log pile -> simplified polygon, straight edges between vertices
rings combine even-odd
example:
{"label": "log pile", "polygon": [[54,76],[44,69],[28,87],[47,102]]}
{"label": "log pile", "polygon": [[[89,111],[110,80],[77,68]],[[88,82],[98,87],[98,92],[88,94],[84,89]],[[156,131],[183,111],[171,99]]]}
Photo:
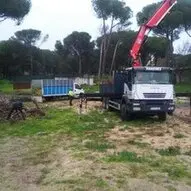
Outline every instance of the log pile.
{"label": "log pile", "polygon": [[11,108],[11,104],[10,100],[6,97],[2,95],[0,95],[0,121],[6,120],[6,119]]}
{"label": "log pile", "polygon": [[28,116],[35,116],[33,117],[40,116],[45,116],[45,112],[43,112],[41,108],[39,106],[36,100],[32,100],[32,101],[35,106],[35,108],[27,108],[26,111]]}
{"label": "log pile", "polygon": [[[21,114],[20,110],[13,110],[13,108],[16,102],[22,102],[23,102],[21,97],[19,100],[20,101],[16,100],[11,100],[7,97],[3,95],[0,95],[0,121],[11,120],[17,121],[21,120],[25,120],[26,117],[30,117],[45,116],[45,112],[41,109],[36,101],[37,100],[32,100],[31,98],[27,99],[33,102],[32,103],[34,104],[34,107],[31,108],[27,107],[23,104],[22,112]],[[10,113],[10,118],[9,116]]]}

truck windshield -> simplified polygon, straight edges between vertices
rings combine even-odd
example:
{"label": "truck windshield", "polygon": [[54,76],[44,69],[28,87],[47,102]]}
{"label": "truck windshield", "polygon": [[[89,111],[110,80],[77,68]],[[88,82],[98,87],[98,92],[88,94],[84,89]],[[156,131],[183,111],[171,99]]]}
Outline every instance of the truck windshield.
{"label": "truck windshield", "polygon": [[136,71],[135,74],[134,79],[134,83],[137,84],[170,84],[172,83],[171,72],[167,71]]}
{"label": "truck windshield", "polygon": [[75,89],[77,89],[81,90],[82,89],[80,85],[79,84],[75,84]]}

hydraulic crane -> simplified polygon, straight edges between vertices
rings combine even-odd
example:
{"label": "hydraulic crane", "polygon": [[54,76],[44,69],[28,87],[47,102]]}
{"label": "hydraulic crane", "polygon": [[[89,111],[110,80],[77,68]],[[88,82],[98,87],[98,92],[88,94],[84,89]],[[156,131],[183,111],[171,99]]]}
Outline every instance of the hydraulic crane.
{"label": "hydraulic crane", "polygon": [[133,45],[131,51],[130,49],[130,54],[132,58],[132,66],[134,67],[138,67],[142,65],[141,62],[140,54],[140,50],[144,42],[145,36],[147,36],[150,31],[154,28],[158,26],[159,24],[169,12],[177,2],[177,0],[164,0],[161,6],[160,7],[154,14],[146,23],[141,26],[135,41]]}

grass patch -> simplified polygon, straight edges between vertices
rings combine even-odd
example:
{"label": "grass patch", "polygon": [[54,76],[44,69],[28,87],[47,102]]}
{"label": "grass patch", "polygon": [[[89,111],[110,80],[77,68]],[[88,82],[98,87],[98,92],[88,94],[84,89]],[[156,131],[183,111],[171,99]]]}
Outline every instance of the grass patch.
{"label": "grass patch", "polygon": [[15,90],[13,89],[13,85],[10,81],[6,80],[0,80],[0,93],[8,94],[23,95],[32,95],[32,89],[25,89]]}
{"label": "grass patch", "polygon": [[173,165],[163,167],[162,171],[165,172],[167,172],[170,177],[174,179],[178,179],[186,177],[191,178],[191,173],[188,172],[186,167],[182,165],[174,164],[176,165],[171,166]]}
{"label": "grass patch", "polygon": [[108,149],[115,148],[115,146],[105,142],[106,143],[101,143],[94,141],[88,141],[85,145],[85,147],[91,150],[96,150],[102,152],[106,151]]}
{"label": "grass patch", "polygon": [[6,80],[0,80],[0,92],[2,93],[9,94],[13,93],[13,85],[10,81]]}
{"label": "grass patch", "polygon": [[99,85],[95,84],[97,85],[82,85],[83,90],[84,88],[85,93],[94,93],[99,92]]}
{"label": "grass patch", "polygon": [[103,188],[108,186],[107,182],[100,178],[97,180],[96,181],[96,186],[100,188]]}
{"label": "grass patch", "polygon": [[173,179],[189,179],[191,178],[191,174],[185,165],[184,165],[178,161],[177,161],[176,157],[170,156],[172,157],[167,157],[165,156],[158,160],[151,160],[148,164],[153,170],[154,171],[165,173],[168,173],[168,176]]}
{"label": "grass patch", "polygon": [[157,150],[160,155],[165,156],[174,156],[182,154],[180,152],[180,148],[178,147],[168,147],[167,149],[163,149]]}
{"label": "grass patch", "polygon": [[141,163],[131,163],[129,167],[130,173],[130,177],[132,178],[143,177],[141,178],[145,177],[145,176],[150,170],[147,165],[148,164],[143,163],[145,164]]}
{"label": "grass patch", "polygon": [[151,126],[153,127],[155,125],[160,125],[161,123],[161,121],[157,118],[153,118],[146,116],[137,116],[136,120],[129,121],[125,122],[127,126],[131,126],[140,128],[141,127],[145,126],[149,127],[147,126]]}
{"label": "grass patch", "polygon": [[41,137],[37,137],[39,136],[31,138],[30,145],[29,142],[26,146],[29,148],[30,148],[26,154],[22,157],[22,163],[24,166],[27,165],[36,165],[41,163],[45,164],[50,162],[50,160],[48,157],[48,155],[53,148],[55,148],[56,144],[58,143],[55,141],[59,139],[57,138],[56,140],[52,139],[51,135],[48,136]]}
{"label": "grass patch", "polygon": [[[50,108],[46,110],[46,116],[37,118],[29,118],[25,121],[21,121],[17,123],[12,124],[8,122],[1,123],[0,128],[0,137],[13,136],[29,136],[36,135],[43,132],[47,135],[51,133],[61,132],[77,136],[82,138],[86,137],[90,138],[95,137],[99,138],[104,136],[104,132],[114,127],[118,116],[114,113],[109,113],[107,112],[101,113],[97,111],[93,111],[86,115],[79,116],[76,112],[71,109],[58,109]],[[111,118],[107,124],[104,120],[106,118]]]}
{"label": "grass patch", "polygon": [[44,167],[41,171],[41,176],[37,179],[36,184],[41,184],[46,177],[48,173],[49,174],[50,173],[49,169],[45,168]]}
{"label": "grass patch", "polygon": [[176,84],[175,87],[175,92],[178,93],[190,93],[191,91],[191,84],[186,84],[182,83],[180,84]]}
{"label": "grass patch", "polygon": [[12,92],[16,95],[32,95],[32,89],[22,89],[18,90],[15,90]]}
{"label": "grass patch", "polygon": [[128,144],[139,146],[137,147],[143,148],[145,148],[150,145],[147,143],[138,142],[134,140],[131,140],[127,142],[130,143]]}
{"label": "grass patch", "polygon": [[136,153],[132,152],[125,151],[121,152],[120,153],[108,156],[107,161],[110,162],[133,162],[140,163],[145,161],[146,160],[142,157],[138,157]]}
{"label": "grass patch", "polygon": [[191,156],[191,150],[188,151],[183,154],[190,156]]}
{"label": "grass patch", "polygon": [[178,191],[172,186],[170,185],[166,187],[168,190],[169,191]]}
{"label": "grass patch", "polygon": [[82,182],[82,180],[80,179],[68,179],[64,180],[61,180],[55,181],[55,184],[72,184],[70,185],[81,184]]}
{"label": "grass patch", "polygon": [[175,134],[174,137],[174,138],[178,139],[186,137],[182,134],[178,133],[179,134]]}

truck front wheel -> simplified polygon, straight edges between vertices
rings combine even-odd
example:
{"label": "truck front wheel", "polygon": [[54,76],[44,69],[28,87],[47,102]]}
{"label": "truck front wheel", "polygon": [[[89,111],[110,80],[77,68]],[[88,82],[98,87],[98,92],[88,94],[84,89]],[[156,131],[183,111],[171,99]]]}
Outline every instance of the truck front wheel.
{"label": "truck front wheel", "polygon": [[123,121],[127,120],[131,118],[131,115],[128,113],[127,106],[124,102],[121,106],[121,117],[122,121]]}
{"label": "truck front wheel", "polygon": [[159,120],[164,121],[166,120],[167,116],[165,112],[163,113],[159,113],[158,116]]}

